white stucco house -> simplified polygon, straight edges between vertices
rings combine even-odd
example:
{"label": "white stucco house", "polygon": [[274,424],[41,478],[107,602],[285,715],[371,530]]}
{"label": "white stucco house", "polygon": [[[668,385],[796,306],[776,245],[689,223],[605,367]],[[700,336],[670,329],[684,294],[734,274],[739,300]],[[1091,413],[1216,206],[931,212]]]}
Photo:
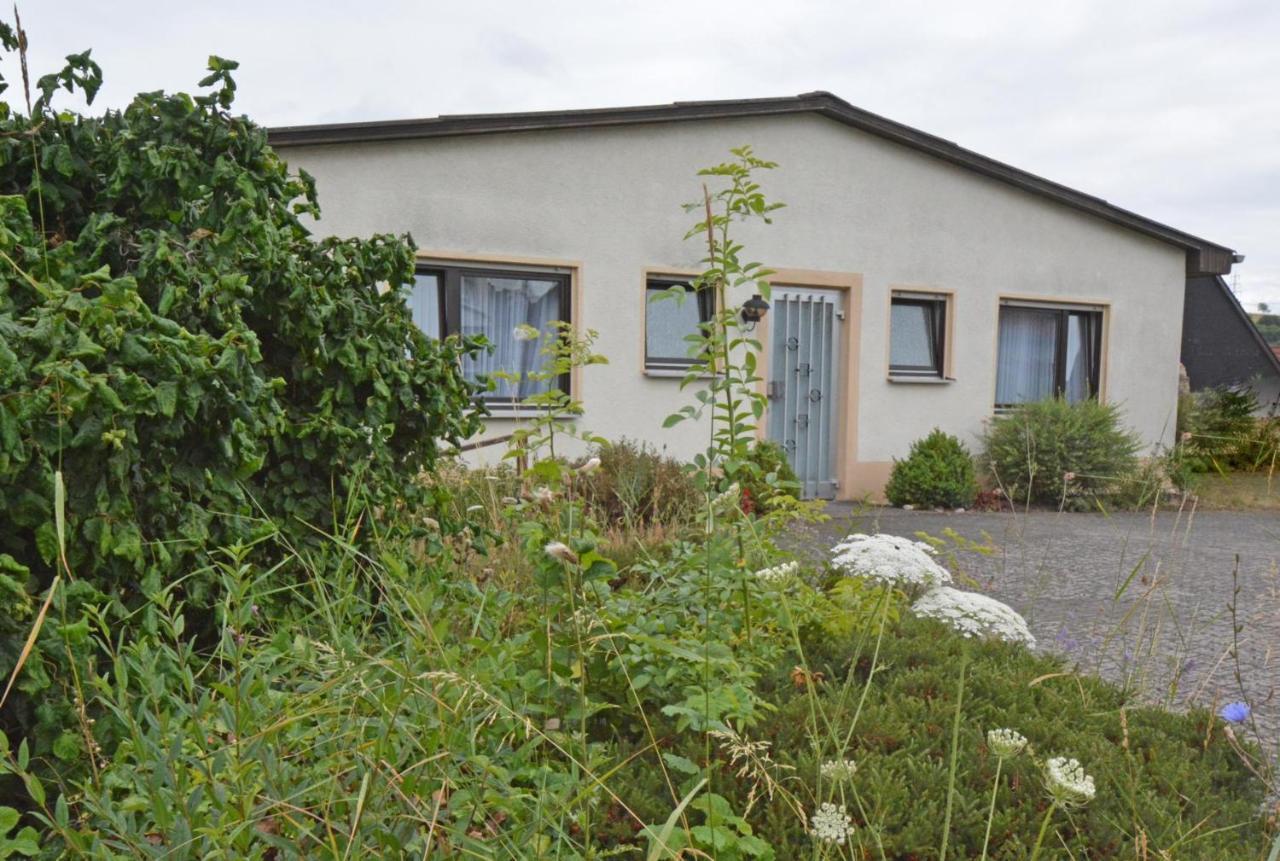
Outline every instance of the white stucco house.
{"label": "white stucco house", "polygon": [[[738,232],[752,257],[775,269],[771,310],[759,325],[770,408],[761,432],[785,446],[810,495],[847,498],[879,494],[895,459],[936,425],[972,444],[998,408],[1058,393],[1069,398],[1098,397],[1121,405],[1126,422],[1150,445],[1173,441],[1186,280],[1226,274],[1241,258],[1236,252],[816,92],[794,97],[555,112],[467,116],[273,129],[270,140],[291,164],[316,176],[324,215],[317,229],[328,234],[410,233],[421,247],[419,275],[412,299],[415,316],[430,334],[482,331],[495,345],[495,353],[465,370],[528,370],[532,349],[512,336],[514,325],[562,319],[599,332],[598,348],[611,360],[564,381],[585,404],[584,426],[609,438],[631,437],[688,457],[705,446],[706,430],[686,423],[664,431],[661,420],[691,397],[678,386],[687,359],[682,339],[708,311],[706,303],[648,303],[649,295],[696,274],[703,248],[682,238],[694,219],[681,206],[701,196],[697,169],[726,160],[729,148],[746,144],[780,167],[760,175],[769,198],[786,203],[771,226],[752,225]],[[494,391],[486,436],[503,436],[518,420],[516,385]]]}

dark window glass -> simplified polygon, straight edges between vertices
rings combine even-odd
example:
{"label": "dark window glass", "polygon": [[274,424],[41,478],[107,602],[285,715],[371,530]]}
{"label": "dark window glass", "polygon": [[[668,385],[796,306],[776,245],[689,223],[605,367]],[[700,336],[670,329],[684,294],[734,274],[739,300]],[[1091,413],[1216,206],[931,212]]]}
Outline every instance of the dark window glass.
{"label": "dark window glass", "polygon": [[894,296],[891,302],[890,341],[890,372],[892,376],[943,377],[946,300],[941,299]]}
{"label": "dark window glass", "polygon": [[699,360],[689,354],[696,349],[696,343],[686,339],[701,334],[701,327],[710,321],[713,315],[713,297],[710,290],[695,290],[689,284],[675,280],[649,279],[646,288],[646,369],[686,369]]}
{"label": "dark window glass", "polygon": [[1007,305],[1000,308],[998,343],[996,406],[1000,409],[1059,395],[1074,403],[1098,395],[1101,347],[1101,311]]}

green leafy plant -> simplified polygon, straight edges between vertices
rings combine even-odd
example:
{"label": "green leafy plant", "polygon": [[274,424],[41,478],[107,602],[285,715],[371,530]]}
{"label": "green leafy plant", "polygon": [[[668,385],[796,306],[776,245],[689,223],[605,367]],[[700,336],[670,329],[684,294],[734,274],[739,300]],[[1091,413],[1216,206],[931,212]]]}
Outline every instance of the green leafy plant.
{"label": "green leafy plant", "polygon": [[[692,283],[695,291],[710,290],[714,296],[716,312],[699,334],[689,336],[691,365],[681,382],[682,388],[696,387],[696,405],[685,406],[665,420],[664,428],[711,413],[711,438],[707,453],[694,460],[697,467],[722,474],[725,484],[738,480],[740,471],[760,472],[749,459],[757,424],[767,408],[767,397],[759,390],[758,357],[761,346],[740,316],[734,297],[744,294],[770,295],[769,270],[760,263],[742,259],[743,245],[729,233],[733,224],[755,218],[771,224],[770,214],[784,205],[768,201],[753,175],[758,171],[772,169],[777,164],[757,158],[749,146],[732,150],[733,160],[699,171],[699,175],[722,180],[725,186],[713,193],[704,183],[703,200],[685,207],[706,215],[686,233],[686,240],[696,238],[706,243],[707,255],[703,258],[704,270]],[[684,299],[687,291],[672,289],[671,296]]]}
{"label": "green leafy plant", "polygon": [[978,492],[972,455],[956,437],[935,428],[930,434],[912,444],[908,457],[900,461],[896,460],[888,483],[885,488],[885,496],[891,504],[954,508],[971,506]]}
{"label": "green leafy plant", "polygon": [[1090,509],[1116,492],[1137,471],[1139,443],[1136,435],[1122,427],[1119,407],[1090,399],[1072,403],[1058,397],[1024,405],[995,417],[983,438],[983,461],[994,482],[1003,488],[1014,505],[1027,503],[1073,509]]}
{"label": "green leafy plant", "polygon": [[785,450],[776,442],[761,439],[754,442],[745,459],[752,467],[741,476],[741,485],[745,497],[754,508],[766,507],[780,496],[796,499],[799,487],[798,479],[787,458]]}
{"label": "green leafy plant", "polygon": [[[590,444],[600,444],[605,440],[589,431],[576,428],[572,420],[582,414],[582,403],[555,384],[527,397],[520,404],[533,415],[519,428],[513,432],[505,458],[526,462],[540,457],[544,446],[547,451],[543,463],[555,463],[557,437],[574,438]],[[607,363],[607,357],[594,351],[594,342],[599,334],[592,329],[579,334],[570,322],[554,321],[549,324],[550,332],[542,332],[526,324],[517,328],[521,337],[539,340],[543,365],[537,370],[523,373],[524,378],[535,383],[557,381],[583,367]],[[520,375],[501,373],[494,376],[518,382]]]}
{"label": "green leafy plant", "polygon": [[[331,504],[360,486],[372,514],[435,507],[436,499],[416,475],[435,466],[443,444],[458,442],[479,428],[474,387],[459,374],[459,361],[475,344],[427,339],[413,324],[403,298],[413,271],[413,246],[407,237],[314,238],[305,220],[319,215],[313,180],[293,173],[267,143],[267,131],[232,113],[235,62],[211,57],[203,95],[142,93],[123,109],[91,117],[53,106],[57,90],[78,90],[91,103],[102,75],[87,53],[71,56],[62,72],[40,78],[30,114],[0,104],[0,503],[7,523],[0,535],[4,602],[15,618],[29,618],[29,601],[11,587],[41,595],[54,579],[58,547],[52,524],[55,470],[67,474],[65,559],[77,578],[59,593],[44,632],[0,721],[6,731],[28,737],[43,762],[64,728],[77,722],[68,663],[91,655],[80,617],[87,603],[108,607],[123,630],[141,620],[131,612],[165,583],[180,581],[192,630],[212,631],[216,601],[211,548],[237,543],[267,549],[257,539],[279,531],[296,545],[312,545],[340,517]],[[26,634],[0,627],[0,673],[8,677]],[[0,25],[0,41],[10,53],[19,49],[18,33]]]}

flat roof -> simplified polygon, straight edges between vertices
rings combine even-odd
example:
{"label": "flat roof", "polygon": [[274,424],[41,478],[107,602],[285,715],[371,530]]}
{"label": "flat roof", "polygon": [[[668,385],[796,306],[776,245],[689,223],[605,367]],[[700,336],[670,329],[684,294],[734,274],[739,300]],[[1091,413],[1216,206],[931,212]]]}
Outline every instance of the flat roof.
{"label": "flat roof", "polygon": [[686,102],[657,105],[575,110],[438,116],[431,118],[279,127],[268,130],[271,145],[281,147],[410,140],[451,136],[507,133],[813,113],[888,140],[1186,250],[1188,276],[1229,273],[1233,264],[1243,259],[1234,250],[1145,217],[1092,196],[964,148],[954,143],[859,108],[828,92],[818,91],[789,97]]}

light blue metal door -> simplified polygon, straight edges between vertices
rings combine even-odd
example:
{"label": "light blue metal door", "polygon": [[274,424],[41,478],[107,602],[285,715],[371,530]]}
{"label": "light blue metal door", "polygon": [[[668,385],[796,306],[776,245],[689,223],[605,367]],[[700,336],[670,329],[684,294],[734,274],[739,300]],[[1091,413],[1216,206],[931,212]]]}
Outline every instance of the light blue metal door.
{"label": "light blue metal door", "polygon": [[799,480],[804,498],[834,498],[838,487],[835,468],[839,412],[837,399],[840,365],[840,328],[843,324],[842,293],[831,290],[776,287],[772,292],[773,304],[767,382],[768,399],[767,430],[769,439],[782,446]]}

